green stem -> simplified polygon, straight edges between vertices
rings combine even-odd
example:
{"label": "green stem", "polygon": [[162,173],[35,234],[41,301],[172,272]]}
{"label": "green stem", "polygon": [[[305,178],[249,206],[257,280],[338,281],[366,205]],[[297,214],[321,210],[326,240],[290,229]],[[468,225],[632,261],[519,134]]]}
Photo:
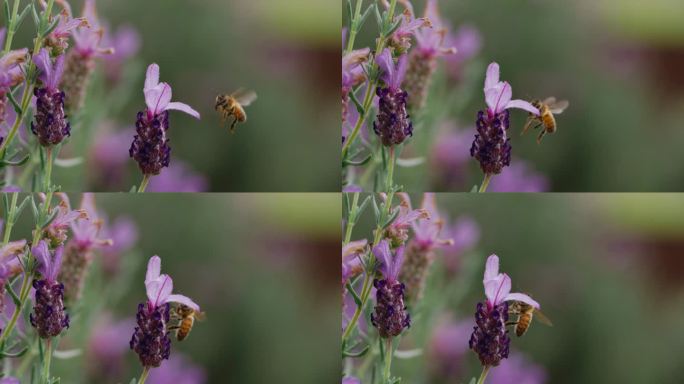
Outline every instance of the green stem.
{"label": "green stem", "polygon": [[151,178],[151,176],[147,174],[145,174],[138,189],[137,193],[141,193],[145,192],[146,189]]}
{"label": "green stem", "polygon": [[53,158],[52,155],[52,147],[46,147],[46,168],[44,173],[43,190],[46,192],[50,191],[51,185],[51,178]]}
{"label": "green stem", "polygon": [[[371,282],[372,274],[367,272],[365,275],[360,298],[361,300],[361,305],[357,306],[353,316],[343,334],[342,339],[342,345],[346,345],[347,340],[351,334],[351,332],[356,326],[361,313],[365,307],[369,296],[372,290],[372,286]],[[394,193],[389,193],[384,208],[383,217],[390,213],[389,212],[393,198]],[[382,236],[383,228],[376,227],[373,244],[378,244]],[[368,264],[372,264],[374,256],[372,250],[369,254],[370,259]]]}
{"label": "green stem", "polygon": [[[33,82],[31,80],[36,69],[33,60],[29,60],[26,74],[26,85],[23,92],[21,103],[21,110],[5,140],[0,145],[0,157],[4,158],[8,146],[10,145],[17,133],[19,126],[26,115],[29,103],[33,94],[33,89],[35,85],[35,78]],[[33,55],[38,54],[44,41],[41,35],[41,33],[44,27],[49,21],[53,6],[55,0],[48,0],[47,8],[43,15],[37,36],[34,41],[34,47],[31,53]]]}
{"label": "green stem", "polygon": [[[373,81],[369,81],[369,82],[364,99],[363,108],[363,112],[359,117],[352,132],[349,137],[345,142],[342,149],[342,159],[345,158],[351,145],[355,140],[359,133],[360,129],[368,114],[368,111],[372,102],[374,91],[378,82],[378,78]],[[379,55],[383,51],[386,41],[386,37],[384,34],[385,26],[382,26],[383,30],[383,34],[378,40],[375,52]],[[388,22],[390,23],[393,21],[397,0],[391,0],[390,7],[388,13]],[[370,68],[375,70],[376,64],[374,58],[370,64]]]}
{"label": "green stem", "polygon": [[5,44],[3,51],[3,55],[7,54],[10,50],[15,32],[16,26],[16,22],[20,0],[14,0],[12,14],[10,17]]}
{"label": "green stem", "polygon": [[477,382],[477,384],[484,384],[485,380],[486,377],[489,371],[490,367],[491,366],[487,365],[485,366],[484,366],[483,370]]}
{"label": "green stem", "polygon": [[352,219],[347,222],[344,244],[348,244],[350,242],[353,228],[355,224],[356,219],[355,215],[358,207],[359,192],[355,192],[353,198],[352,206],[350,209],[349,219],[350,218]]}
{"label": "green stem", "polygon": [[391,368],[392,359],[393,351],[392,340],[393,339],[389,338],[387,340],[385,353],[385,363],[384,372],[383,376],[385,384],[390,384]]}
{"label": "green stem", "polygon": [[[4,345],[16,324],[25,304],[30,291],[30,281],[33,275],[32,267],[33,263],[33,255],[29,247],[29,249],[26,264],[27,267],[24,273],[20,290],[19,298],[20,304],[16,306],[13,314],[10,320],[0,334],[0,346]],[[44,219],[50,206],[52,196],[52,192],[47,192],[46,197],[40,217]],[[32,245],[37,245],[42,233],[42,229],[37,222],[33,238]]]}
{"label": "green stem", "polygon": [[478,191],[478,193],[482,193],[486,192],[488,186],[490,182],[493,175],[488,173],[486,174],[485,175],[483,181]]}
{"label": "green stem", "polygon": [[46,341],[45,354],[44,360],[43,373],[45,381],[46,384],[50,384],[50,368],[52,353],[52,338],[48,338]]}
{"label": "green stem", "polygon": [[138,384],[144,384],[149,374],[150,370],[151,369],[147,366],[145,366],[139,380],[138,379]]}
{"label": "green stem", "polygon": [[394,146],[393,146],[389,148],[389,150],[388,169],[386,183],[386,192],[390,192],[393,188],[393,176],[395,164],[395,150]]}
{"label": "green stem", "polygon": [[2,246],[6,245],[9,241],[13,225],[14,225],[17,201],[18,197],[18,193],[16,192],[12,194],[11,204],[9,212],[7,212],[7,219],[5,225]]}
{"label": "green stem", "polygon": [[358,32],[358,24],[363,0],[357,0],[355,12],[352,20],[351,21],[350,31],[349,38],[346,49],[345,53],[350,53],[353,49],[355,39]]}

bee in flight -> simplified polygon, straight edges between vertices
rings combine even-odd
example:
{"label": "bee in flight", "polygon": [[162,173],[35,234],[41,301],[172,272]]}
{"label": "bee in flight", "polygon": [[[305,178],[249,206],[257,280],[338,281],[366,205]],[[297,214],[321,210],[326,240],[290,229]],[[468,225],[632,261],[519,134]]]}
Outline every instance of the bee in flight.
{"label": "bee in flight", "polygon": [[230,117],[234,117],[230,127],[230,132],[234,133],[237,122],[243,123],[247,120],[247,116],[244,110],[244,107],[248,106],[257,99],[256,92],[243,89],[239,89],[231,94],[221,94],[216,97],[215,109],[220,113],[223,123],[227,122]]}
{"label": "bee in flight", "polygon": [[204,312],[199,312],[184,304],[179,305],[174,307],[171,314],[174,319],[178,319],[176,325],[168,328],[168,330],[176,330],[176,337],[178,341],[183,341],[190,333],[193,327],[195,320],[200,321],[204,320],[205,316]]}
{"label": "bee in flight", "polygon": [[541,311],[526,303],[519,301],[514,301],[509,307],[509,315],[517,315],[517,320],[514,322],[509,322],[505,325],[514,325],[516,334],[519,338],[526,333],[530,326],[532,321],[535,316],[539,322],[548,326],[552,326],[551,322]]}
{"label": "bee in flight", "polygon": [[541,126],[543,127],[537,139],[537,143],[539,144],[546,133],[554,133],[557,128],[556,122],[554,116],[563,112],[568,107],[569,102],[566,100],[557,101],[555,97],[549,97],[543,101],[537,100],[532,101],[532,105],[539,109],[541,115],[530,114],[521,134],[523,134],[534,124],[533,130]]}

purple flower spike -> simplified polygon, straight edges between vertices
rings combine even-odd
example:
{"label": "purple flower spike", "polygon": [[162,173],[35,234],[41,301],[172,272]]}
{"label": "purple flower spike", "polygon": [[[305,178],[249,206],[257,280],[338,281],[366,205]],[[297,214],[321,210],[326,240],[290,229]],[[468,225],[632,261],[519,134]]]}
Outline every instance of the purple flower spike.
{"label": "purple flower spike", "polygon": [[488,107],[486,111],[479,111],[476,124],[477,130],[471,149],[471,156],[477,159],[483,172],[491,175],[500,173],[504,167],[510,165],[511,153],[511,147],[506,132],[509,127],[509,114],[508,109],[513,108],[522,109],[539,116],[539,110],[531,104],[523,100],[512,100],[512,89],[508,82],[499,81],[499,65],[494,62],[488,66],[484,86],[485,100]]}
{"label": "purple flower spike", "polygon": [[506,274],[499,273],[499,259],[497,255],[490,255],[487,260],[484,274],[483,283],[487,299],[485,303],[478,303],[475,318],[477,324],[474,328],[469,344],[471,349],[477,353],[482,364],[488,366],[497,366],[501,360],[508,357],[510,343],[510,339],[507,334],[506,323],[508,319],[508,301],[519,301],[530,305],[538,310],[541,305],[527,295],[520,293],[511,293],[511,278]]}
{"label": "purple flower spike", "polygon": [[64,69],[64,56],[57,57],[53,66],[49,53],[44,47],[37,55],[34,55],[33,60],[40,73],[40,79],[44,86],[40,88],[34,88],[34,94],[36,98],[36,103],[35,122],[31,122],[31,130],[37,136],[39,141],[42,146],[47,147],[61,143],[65,137],[70,136],[70,125],[64,111],[65,93],[58,89]]}
{"label": "purple flower spike", "polygon": [[129,345],[138,355],[143,366],[150,367],[158,367],[164,359],[168,359],[170,354],[170,341],[166,327],[169,320],[170,302],[183,304],[199,312],[199,306],[186,296],[176,294],[172,294],[173,282],[170,276],[161,273],[161,259],[157,256],[153,256],[148,263],[145,284],[148,302],[139,304],[137,315],[137,325]]}
{"label": "purple flower spike", "polygon": [[407,312],[404,303],[404,294],[405,286],[397,278],[402,266],[404,254],[404,247],[399,247],[393,258],[389,247],[389,243],[383,239],[377,246],[373,248],[373,252],[381,262],[380,269],[383,275],[384,279],[375,279],[373,283],[376,290],[376,303],[374,311],[371,315],[371,322],[378,330],[381,337],[386,338],[394,337],[400,334],[404,328],[410,327],[410,316]]}
{"label": "purple flower spike", "polygon": [[166,132],[169,128],[168,110],[179,110],[199,119],[201,115],[189,106],[179,102],[171,102],[172,92],[169,84],[159,82],[159,67],[156,63],[148,66],[144,88],[144,92],[147,109],[137,114],[136,127],[137,134],[129,150],[129,155],[137,161],[142,172],[146,175],[158,175],[163,167],[168,167],[170,162],[170,153],[171,149],[166,138]]}
{"label": "purple flower spike", "polygon": [[413,134],[413,127],[408,115],[406,107],[408,98],[408,93],[400,88],[406,73],[407,65],[407,56],[403,55],[399,58],[396,67],[390,51],[387,47],[381,54],[376,57],[376,61],[382,72],[382,79],[386,87],[379,87],[375,90],[378,97],[378,111],[376,121],[373,122],[373,128],[375,133],[380,137],[382,144],[389,147],[400,144]]}
{"label": "purple flower spike", "polygon": [[33,281],[33,287],[35,290],[35,297],[34,312],[30,314],[30,324],[35,327],[40,337],[46,339],[59,335],[63,329],[69,327],[69,317],[65,310],[63,300],[64,290],[64,286],[56,280],[61,266],[63,247],[59,246],[54,253],[54,259],[51,255],[46,242],[42,239],[38,245],[32,248],[32,252],[38,261],[38,271],[42,274],[42,279]]}

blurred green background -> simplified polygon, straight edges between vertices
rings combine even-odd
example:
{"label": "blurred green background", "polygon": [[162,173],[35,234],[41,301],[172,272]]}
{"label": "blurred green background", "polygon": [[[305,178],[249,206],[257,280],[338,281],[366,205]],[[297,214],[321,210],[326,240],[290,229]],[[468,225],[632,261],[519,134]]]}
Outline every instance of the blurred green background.
{"label": "blurred green background", "polygon": [[[684,372],[681,361],[684,344],[684,292],[684,197],[674,194],[628,194],[536,195],[514,194],[481,196],[437,194],[437,206],[450,225],[459,217],[470,216],[478,224],[481,236],[475,248],[456,254],[448,250],[438,251],[430,273],[425,298],[410,310],[412,325],[402,338],[400,350],[422,349],[423,355],[409,359],[394,359],[391,372],[409,383],[467,383],[482,371],[478,360],[467,344],[473,326],[476,303],[485,299],[482,278],[486,256],[495,253],[500,257],[502,271],[511,276],[513,292],[527,292],[540,302],[542,310],[554,323],[552,328],[534,322],[526,335],[520,339],[512,335],[510,361],[525,360],[524,368],[503,366],[491,369],[507,376],[507,381],[491,372],[487,384],[524,383],[528,384],[617,382],[622,383],[679,383]],[[355,241],[370,233],[375,224],[372,213],[367,210],[352,237]],[[412,201],[416,208],[420,203],[420,195],[414,195]],[[445,268],[450,259],[452,268]]]}
{"label": "blurred green background", "polygon": [[[339,191],[339,179],[334,171],[338,165],[338,137],[329,133],[327,128],[338,124],[339,62],[340,10],[331,3],[314,0],[200,0],[96,0],[100,20],[110,25],[112,32],[125,25],[136,29],[141,39],[139,53],[126,61],[123,76],[114,88],[103,79],[100,63],[84,113],[78,116],[70,146],[64,150],[63,157],[90,155],[86,165],[56,171],[54,178],[66,191],[127,191],[142,178],[136,163],[128,157],[128,149],[133,138],[136,113],[145,107],[142,89],[146,65],[156,61],[161,67],[161,81],[167,82],[173,87],[173,100],[187,103],[199,111],[203,117],[199,122],[181,112],[171,112],[170,135],[172,151],[171,165],[185,163],[188,171],[205,178],[197,189],[211,191]],[[255,90],[259,99],[247,109],[248,120],[231,136],[226,126],[221,126],[218,114],[213,108],[217,93],[231,93],[241,87]],[[123,159],[124,175],[113,181],[108,169],[93,161],[92,139],[103,134],[106,125],[109,132],[130,132],[130,140],[111,141],[106,151],[118,153]],[[14,47],[27,45],[34,34],[30,20],[23,26]],[[75,14],[79,15],[82,1],[70,1]],[[177,184],[192,183],[181,179]],[[185,191],[176,186],[172,191]]]}
{"label": "blurred green background", "polygon": [[[512,164],[525,164],[531,173],[538,173],[549,180],[544,189],[555,191],[677,191],[684,189],[684,163],[679,161],[678,153],[684,138],[684,80],[681,69],[684,64],[684,24],[678,21],[684,17],[684,4],[676,0],[639,1],[635,0],[523,1],[477,0],[443,1],[438,2],[442,17],[456,30],[468,24],[481,33],[482,45],[479,54],[464,63],[458,79],[447,77],[442,62],[425,109],[413,115],[415,135],[403,152],[405,158],[424,157],[427,162],[414,168],[400,168],[394,179],[409,191],[468,191],[483,178],[476,161],[467,153],[475,131],[476,112],[485,106],[482,87],[486,65],[494,60],[501,65],[501,79],[511,82],[514,97],[528,100],[553,96],[571,101],[569,108],[557,118],[558,132],[545,137],[541,146],[535,143],[534,133],[519,137],[527,113],[513,109],[510,133],[513,150]],[[444,120],[449,121],[447,132],[471,132],[460,137],[467,142],[450,150],[464,152],[464,169],[459,171],[454,165],[433,161],[438,141],[436,137]],[[377,29],[373,16],[364,27],[355,47],[374,46]],[[424,0],[412,0],[413,7],[419,16],[423,14]]]}
{"label": "blurred green background", "polygon": [[[82,349],[83,355],[71,360],[53,359],[53,371],[65,383],[125,383],[140,375],[141,369],[136,354],[127,347],[133,331],[132,325],[106,338],[107,328],[97,328],[97,321],[103,312],[109,312],[114,320],[134,319],[138,303],[146,301],[144,279],[147,260],[155,254],[162,258],[162,271],[173,278],[174,292],[184,294],[194,299],[206,313],[206,320],[196,324],[190,336],[181,343],[173,341],[170,359],[157,370],[204,373],[204,380],[181,379],[182,374],[171,381],[153,380],[154,369],[149,384],[171,382],[189,384],[232,382],[239,383],[290,382],[313,383],[331,382],[337,378],[338,360],[333,352],[337,339],[330,330],[338,328],[337,312],[339,295],[336,284],[339,268],[335,258],[340,242],[339,224],[340,200],[337,194],[164,194],[136,196],[96,194],[97,207],[108,216],[108,225],[122,217],[130,218],[137,228],[138,240],[130,250],[122,253],[118,262],[119,272],[113,276],[104,271],[102,254],[97,254],[89,277],[83,302],[68,310],[72,318],[71,327],[61,340],[59,349]],[[28,236],[33,225],[29,208],[13,232],[12,240]],[[104,366],[122,357],[125,364],[103,376]],[[112,357],[103,360],[100,350],[111,351]],[[71,195],[71,204],[78,206],[80,195]],[[180,365],[173,360],[182,355],[186,362]],[[95,343],[98,336],[104,340]]]}

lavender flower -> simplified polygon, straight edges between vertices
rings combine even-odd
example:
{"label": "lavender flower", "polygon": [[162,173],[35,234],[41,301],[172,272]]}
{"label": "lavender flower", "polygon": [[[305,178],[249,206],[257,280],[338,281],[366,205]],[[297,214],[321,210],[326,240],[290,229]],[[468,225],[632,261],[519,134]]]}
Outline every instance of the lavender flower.
{"label": "lavender flower", "polygon": [[34,312],[30,314],[30,324],[35,327],[40,337],[46,339],[59,335],[63,329],[69,327],[69,317],[65,310],[63,300],[64,286],[56,280],[59,273],[62,261],[63,246],[55,248],[54,257],[51,256],[47,243],[41,239],[38,245],[32,248],[32,253],[38,262],[38,270],[42,276],[42,279],[37,279],[33,281],[33,287],[35,290],[35,297]]}
{"label": "lavender flower", "polygon": [[488,67],[485,80],[484,90],[487,107],[486,111],[479,111],[476,124],[477,130],[470,152],[472,157],[479,161],[482,170],[487,176],[501,173],[503,167],[510,165],[511,153],[511,146],[507,137],[506,132],[509,127],[509,108],[519,108],[539,116],[539,110],[528,102],[521,100],[511,100],[512,90],[508,82],[499,82],[499,65],[493,61]]}
{"label": "lavender flower", "polygon": [[[399,211],[394,220],[387,228],[385,232],[385,236],[390,242],[392,247],[395,248],[405,243],[408,239],[408,232],[414,221],[421,219],[425,219],[429,218],[429,212],[424,209],[412,209],[409,195],[405,193],[397,193],[396,195],[400,200]],[[380,195],[383,200],[386,200],[386,195],[384,193]]]}
{"label": "lavender flower", "polygon": [[[405,8],[401,22],[399,26],[389,38],[387,42],[387,45],[400,54],[408,51],[411,47],[411,38],[422,28],[431,26],[430,20],[426,18],[416,18],[411,4],[408,0],[406,1],[401,1],[401,3]],[[388,9],[390,5],[387,1],[383,0],[384,6]]]}
{"label": "lavender flower", "polygon": [[547,374],[543,367],[530,361],[522,355],[516,353],[509,358],[501,362],[498,368],[489,374],[488,379],[488,384],[544,384],[547,380]]}
{"label": "lavender flower", "polygon": [[471,146],[472,133],[467,130],[461,129],[457,129],[453,122],[446,121],[442,123],[430,153],[432,167],[435,171],[435,178],[441,187],[434,189],[447,190],[452,190],[464,184],[467,173],[467,167],[470,159],[469,150]]}
{"label": "lavender flower", "polygon": [[415,236],[408,244],[407,248],[405,261],[401,270],[400,279],[406,285],[406,296],[409,302],[413,302],[421,298],[428,272],[431,265],[434,259],[434,250],[440,247],[450,244],[453,241],[440,238],[440,233],[443,225],[443,221],[440,217],[436,207],[435,198],[434,193],[425,193],[421,207],[429,216],[412,222],[412,226]]}
{"label": "lavender flower", "polygon": [[104,46],[112,47],[114,51],[107,59],[103,61],[105,76],[110,84],[118,83],[123,73],[124,65],[128,62],[130,58],[134,57],[139,50],[141,45],[141,39],[137,30],[132,25],[125,25],[117,28],[116,32],[104,34],[102,42]]}
{"label": "lavender flower", "polygon": [[390,50],[386,48],[381,54],[376,57],[376,61],[382,72],[382,79],[384,83],[384,87],[378,86],[376,92],[378,98],[378,110],[376,120],[373,124],[374,131],[380,138],[383,145],[389,147],[400,144],[409,136],[413,135],[413,127],[406,109],[406,105],[408,98],[408,93],[400,88],[405,75],[407,67],[407,55],[400,56],[395,66]]}
{"label": "lavender flower", "polygon": [[135,322],[132,318],[128,318],[120,320],[115,320],[110,313],[105,313],[96,320],[87,343],[88,373],[91,382],[102,382],[109,378],[113,377],[122,371],[125,367],[125,354],[129,347],[126,339],[120,336],[127,333],[135,326]]}
{"label": "lavender flower", "polygon": [[446,316],[438,321],[430,338],[428,346],[428,354],[431,367],[433,374],[439,377],[456,379],[461,376],[461,371],[464,361],[464,357],[468,349],[466,344],[472,331],[472,320],[467,320],[455,321]]}
{"label": "lavender flower", "polygon": [[177,159],[173,164],[171,164],[165,172],[151,180],[147,189],[149,192],[206,192],[208,189],[208,182],[205,176],[196,172],[189,165]]}
{"label": "lavender flower", "polygon": [[0,384],[20,384],[20,380],[14,377],[5,377],[0,379]]}
{"label": "lavender flower", "polygon": [[88,161],[93,166],[88,168],[89,174],[92,184],[96,185],[96,189],[109,190],[120,187],[126,178],[128,170],[126,166],[129,160],[129,155],[121,149],[126,148],[130,145],[130,139],[133,129],[128,127],[123,130],[115,130],[112,124],[105,122],[102,128],[96,135],[94,141],[89,150]]}
{"label": "lavender flower", "polygon": [[371,323],[377,328],[379,333],[382,338],[389,338],[397,336],[402,332],[404,328],[410,327],[410,315],[406,312],[406,308],[404,304],[404,292],[405,286],[397,280],[401,269],[404,257],[404,246],[397,248],[393,258],[389,245],[386,240],[382,240],[378,245],[373,248],[373,252],[381,263],[380,268],[384,279],[375,279],[373,284],[376,289],[376,303],[374,311],[371,315]]}
{"label": "lavender flower", "polygon": [[[62,7],[62,10],[58,16],[59,20],[55,29],[45,38],[44,46],[47,47],[54,56],[60,56],[66,51],[69,46],[68,41],[70,36],[76,28],[89,26],[88,21],[84,18],[72,18],[72,14],[70,4],[65,0],[57,0],[54,2]],[[40,4],[45,12],[47,5],[45,0],[40,0]]]}
{"label": "lavender flower", "polygon": [[103,228],[102,233],[102,237],[112,239],[112,245],[104,248],[101,250],[104,271],[109,276],[113,276],[119,273],[121,257],[134,246],[138,238],[138,228],[134,221],[128,217],[119,217],[112,223]]}
{"label": "lavender flower", "polygon": [[[364,82],[366,79],[365,73],[362,64],[367,61],[370,53],[370,48],[364,48],[349,52],[342,57],[342,83],[341,87],[342,95],[342,122],[345,123],[348,114],[349,92],[351,92],[354,87]],[[345,39],[346,31],[343,31],[343,41],[342,46],[345,46]]]}
{"label": "lavender flower", "polygon": [[537,172],[524,162],[516,159],[516,162],[500,174],[497,178],[493,179],[488,190],[494,192],[544,192],[549,190],[549,183],[546,177],[542,174]]}
{"label": "lavender flower", "polygon": [[419,109],[424,107],[433,75],[437,67],[437,59],[441,56],[447,56],[456,53],[456,48],[445,45],[445,38],[448,34],[448,26],[441,20],[437,6],[437,0],[430,0],[426,1],[425,18],[431,22],[431,28],[423,28],[416,30],[415,35],[417,46],[411,52],[409,56],[409,61],[407,74],[404,83],[404,87],[410,96],[409,99],[409,106],[414,110]]}
{"label": "lavender flower", "polygon": [[482,37],[478,29],[470,25],[463,25],[454,33],[448,34],[446,38],[447,45],[455,47],[457,51],[455,54],[450,55],[445,58],[447,65],[447,72],[452,79],[461,80],[464,63],[477,55],[481,48],[482,44]]}
{"label": "lavender flower", "polygon": [[[87,213],[84,209],[71,210],[70,203],[68,197],[65,193],[58,193],[54,195],[61,199],[57,206],[52,208],[58,210],[55,217],[45,229],[45,233],[44,237],[49,240],[52,247],[56,247],[63,244],[67,239],[67,232],[73,221],[80,219],[84,219],[88,217]],[[45,195],[41,193],[40,197],[45,204]]]}
{"label": "lavender flower", "polygon": [[95,57],[113,53],[113,49],[100,47],[100,43],[104,34],[104,30],[99,24],[96,12],[94,0],[85,0],[82,16],[87,20],[90,25],[77,28],[72,32],[75,44],[73,48],[67,53],[65,72],[61,86],[66,95],[66,106],[69,111],[77,110],[81,108],[85,99],[85,95],[90,79],[95,68]]}
{"label": "lavender flower", "polygon": [[172,293],[173,287],[173,282],[170,276],[161,273],[161,260],[158,256],[154,256],[149,259],[145,281],[148,302],[139,304],[136,319],[137,324],[129,346],[138,354],[141,364],[145,367],[159,367],[164,359],[168,359],[170,354],[170,340],[166,326],[169,320],[170,301],[183,304],[199,312],[199,306],[186,296]]}
{"label": "lavender flower", "polygon": [[459,217],[453,224],[445,226],[446,237],[453,240],[452,244],[443,247],[443,257],[447,271],[452,274],[456,274],[459,271],[463,254],[474,247],[480,238],[480,229],[477,223],[473,218],[466,216]]}
{"label": "lavender flower", "polygon": [[48,50],[44,48],[36,55],[34,55],[33,60],[35,64],[40,71],[40,76],[43,86],[34,88],[34,93],[36,100],[35,122],[31,122],[31,131],[37,136],[41,146],[48,147],[61,143],[66,136],[70,136],[70,125],[64,111],[64,103],[65,93],[58,88],[64,69],[64,56],[58,56],[53,67]]}
{"label": "lavender flower", "polygon": [[97,249],[106,247],[112,245],[112,240],[99,237],[104,221],[99,218],[95,207],[94,194],[87,193],[83,195],[80,210],[86,212],[87,217],[78,218],[70,224],[73,236],[66,244],[65,255],[59,279],[64,284],[64,293],[65,299],[69,302],[73,302],[80,299],[82,293],[86,275],[92,262],[93,256],[93,252]]}
{"label": "lavender flower", "polygon": [[[28,49],[24,48],[22,49],[9,51],[8,53],[0,57],[0,124],[6,121],[8,109],[7,106],[8,102],[7,95],[11,90],[11,88],[21,83],[24,79],[24,75],[22,71],[21,64],[25,62]],[[0,30],[0,46],[4,46],[6,31],[5,27]],[[4,136],[0,138],[0,145],[4,139]]]}
{"label": "lavender flower", "polygon": [[207,382],[206,374],[203,368],[195,364],[183,355],[175,355],[169,359],[170,360],[158,369],[151,371],[146,383],[151,384],[164,384],[168,383],[181,384],[203,384]]}
{"label": "lavender flower", "polygon": [[137,161],[140,169],[144,175],[158,175],[163,167],[168,167],[170,159],[170,148],[166,136],[166,132],[169,128],[168,110],[179,110],[199,119],[201,115],[189,106],[179,102],[171,102],[172,92],[169,84],[159,82],[159,67],[156,63],[148,66],[144,88],[144,92],[147,108],[137,114],[136,129],[137,133],[128,154]]}
{"label": "lavender flower", "polygon": [[520,301],[539,309],[539,304],[526,294],[518,293],[511,293],[511,280],[508,275],[499,273],[499,259],[497,255],[492,255],[487,259],[483,282],[487,299],[485,303],[478,303],[475,315],[476,325],[469,341],[470,348],[477,353],[483,366],[496,366],[509,355],[510,341],[506,327],[508,319],[508,301]]}
{"label": "lavender flower", "polygon": [[342,378],[342,384],[361,384],[361,382],[358,378],[349,376]]}

